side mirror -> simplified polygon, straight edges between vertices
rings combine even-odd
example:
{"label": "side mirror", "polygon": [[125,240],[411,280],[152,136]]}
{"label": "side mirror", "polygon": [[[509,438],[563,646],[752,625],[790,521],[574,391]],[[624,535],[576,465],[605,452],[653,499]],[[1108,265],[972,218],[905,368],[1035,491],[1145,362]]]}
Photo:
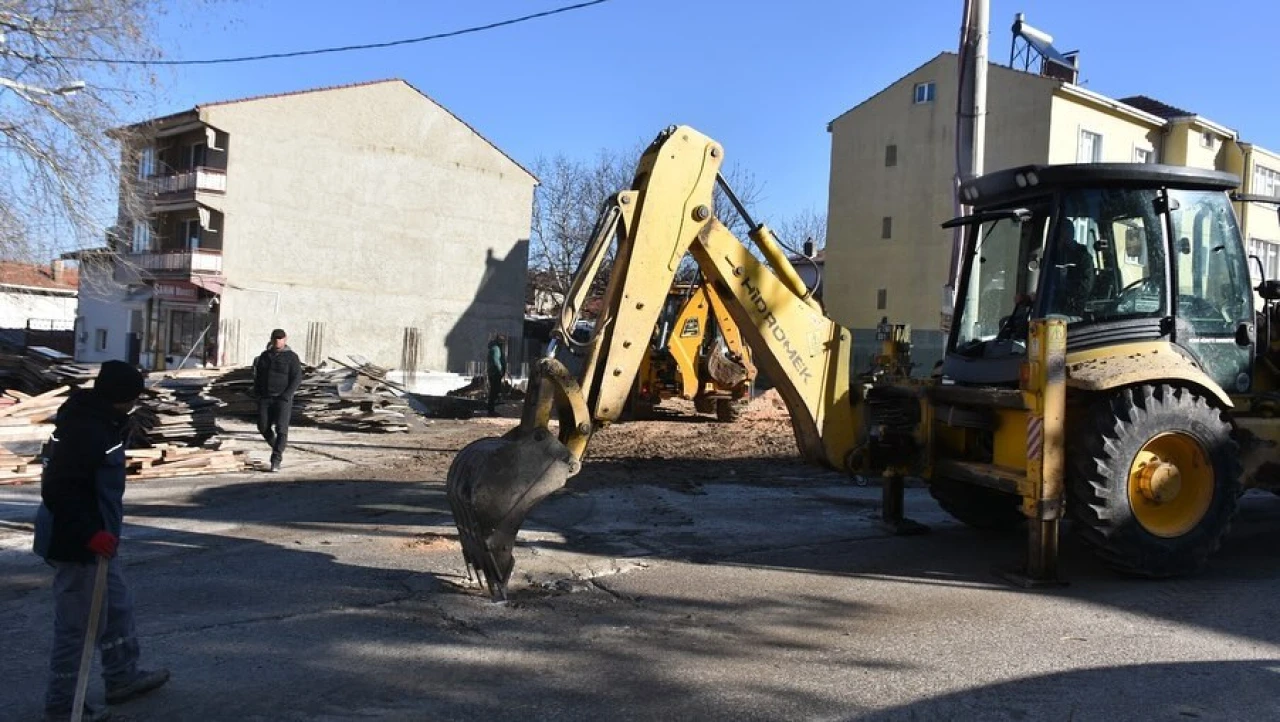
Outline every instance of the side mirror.
{"label": "side mirror", "polygon": [[1258,293],[1264,300],[1271,301],[1275,301],[1280,300],[1280,280],[1265,280],[1256,289]]}

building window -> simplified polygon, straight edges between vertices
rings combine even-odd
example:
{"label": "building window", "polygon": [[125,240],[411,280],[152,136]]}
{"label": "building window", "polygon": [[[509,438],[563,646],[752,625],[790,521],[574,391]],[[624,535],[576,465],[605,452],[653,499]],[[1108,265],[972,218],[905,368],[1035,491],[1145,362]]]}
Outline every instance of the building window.
{"label": "building window", "polygon": [[[1280,279],[1280,244],[1251,237],[1247,242],[1248,254],[1260,259],[1266,279],[1252,278],[1253,285],[1258,285],[1264,280],[1273,280]],[[1249,263],[1250,275],[1254,276],[1257,272],[1257,264]]]}
{"label": "building window", "polygon": [[887,306],[887,289],[878,289],[877,294],[877,310],[885,310]]}
{"label": "building window", "polygon": [[100,328],[95,330],[95,341],[94,348],[98,351],[106,351],[107,345],[107,329],[102,329]]}
{"label": "building window", "polygon": [[1155,162],[1153,149],[1144,148],[1135,148],[1133,161],[1136,163],[1149,164]]}
{"label": "building window", "polygon": [[145,253],[151,251],[151,229],[148,221],[136,221],[133,227],[132,250],[135,253]]}
{"label": "building window", "polygon": [[207,146],[203,143],[196,143],[189,147],[188,163],[191,170],[205,165],[207,153]]}
{"label": "building window", "polygon": [[1102,156],[1102,136],[1101,134],[1081,129],[1079,134],[1078,145],[1077,162],[1082,163],[1094,163],[1101,162]]}
{"label": "building window", "polygon": [[923,104],[933,102],[935,98],[936,90],[936,84],[933,80],[928,82],[920,83],[915,84],[913,91],[913,100],[914,104]]}
{"label": "building window", "polygon": [[171,309],[169,319],[169,355],[185,355],[194,347],[197,332],[195,312]]}
{"label": "building window", "polygon": [[1215,140],[1213,133],[1206,131],[1201,134],[1200,141],[1201,147],[1208,149],[1213,149]]}
{"label": "building window", "polygon": [[1276,197],[1280,197],[1280,172],[1255,163],[1253,176],[1252,189],[1252,194]]}
{"label": "building window", "polygon": [[882,220],[882,239],[891,239],[892,235],[892,217],[884,217]]}
{"label": "building window", "polygon": [[885,153],[885,167],[893,167],[897,165],[897,145],[887,145]]}
{"label": "building window", "polygon": [[1122,230],[1121,234],[1124,240],[1123,255],[1124,263],[1145,268],[1147,264],[1147,245],[1143,228],[1128,226],[1124,224],[1117,224],[1117,230]]}
{"label": "building window", "polygon": [[156,148],[148,146],[141,149],[139,153],[138,164],[138,180],[145,180],[154,176],[156,168]]}
{"label": "building window", "polygon": [[193,251],[200,248],[201,228],[199,219],[186,219],[181,222],[182,238],[183,242],[187,249]]}

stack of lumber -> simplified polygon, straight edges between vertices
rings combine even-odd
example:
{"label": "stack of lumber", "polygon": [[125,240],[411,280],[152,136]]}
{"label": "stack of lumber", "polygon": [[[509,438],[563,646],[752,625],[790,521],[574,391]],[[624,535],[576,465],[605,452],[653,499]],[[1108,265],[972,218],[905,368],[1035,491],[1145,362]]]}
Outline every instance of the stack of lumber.
{"label": "stack of lumber", "polygon": [[249,467],[248,452],[224,443],[216,447],[196,447],[162,444],[142,449],[130,449],[126,451],[126,464],[129,480],[139,480],[243,472]]}
{"label": "stack of lumber", "polygon": [[18,455],[0,446],[0,485],[13,485],[39,481],[43,467],[37,457]]}
{"label": "stack of lumber", "polygon": [[142,440],[153,446],[178,442],[191,446],[201,446],[213,439],[219,431],[216,422],[216,410],[221,402],[206,393],[213,378],[207,375],[174,375],[161,378],[153,382],[144,394],[133,417],[142,438],[135,437],[135,441]]}
{"label": "stack of lumber", "polygon": [[53,431],[53,419],[58,409],[66,399],[69,387],[61,386],[34,396],[15,390],[6,391],[0,398],[0,444],[39,441],[45,441]]}
{"label": "stack of lumber", "polygon": [[90,384],[96,375],[100,365],[76,363],[72,357],[45,347],[31,347],[22,355],[0,355],[0,368],[6,378],[6,386],[33,395],[61,386],[81,387]]}
{"label": "stack of lumber", "polygon": [[[408,431],[411,411],[406,400],[392,390],[404,390],[386,379],[387,369],[370,364],[357,357],[351,357],[352,364],[332,359],[333,367],[304,367],[304,379],[294,399],[292,423],[296,425],[312,425],[336,430],[387,433]],[[210,386],[210,393],[223,402],[223,414],[251,418],[257,415],[257,403],[253,396],[252,368],[242,367],[227,372]]]}

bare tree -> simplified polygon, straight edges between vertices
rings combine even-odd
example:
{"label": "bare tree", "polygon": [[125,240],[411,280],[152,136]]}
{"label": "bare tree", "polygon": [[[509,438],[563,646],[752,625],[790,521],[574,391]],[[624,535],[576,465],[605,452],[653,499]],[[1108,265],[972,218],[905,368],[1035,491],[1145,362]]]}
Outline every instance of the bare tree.
{"label": "bare tree", "polygon": [[[530,257],[530,282],[536,286],[527,293],[528,299],[543,295],[563,299],[592,234],[602,204],[609,196],[632,186],[636,163],[648,144],[639,142],[626,152],[602,149],[592,162],[574,161],[562,155],[550,159],[542,158],[533,163],[533,170],[541,182],[535,194]],[[748,211],[761,198],[761,187],[753,174],[739,167],[730,167],[725,170],[726,179]],[[745,241],[748,226],[718,187],[714,199],[717,216],[733,232]],[[677,277],[688,282],[696,277],[696,265],[686,256]],[[611,256],[606,256],[605,269],[611,267]],[[592,292],[603,293],[603,284],[599,284]]]}
{"label": "bare tree", "polygon": [[129,172],[121,173],[121,149],[127,139],[109,131],[123,127],[159,82],[151,67],[107,62],[116,59],[158,59],[155,20],[167,7],[165,0],[0,0],[0,257],[44,260],[58,251],[104,245],[104,228],[117,209],[124,219],[141,216],[142,208]]}
{"label": "bare tree", "polygon": [[825,249],[827,233],[827,214],[810,208],[780,219],[774,226],[774,230],[780,241],[795,252],[802,252],[806,242],[812,242],[814,251]]}

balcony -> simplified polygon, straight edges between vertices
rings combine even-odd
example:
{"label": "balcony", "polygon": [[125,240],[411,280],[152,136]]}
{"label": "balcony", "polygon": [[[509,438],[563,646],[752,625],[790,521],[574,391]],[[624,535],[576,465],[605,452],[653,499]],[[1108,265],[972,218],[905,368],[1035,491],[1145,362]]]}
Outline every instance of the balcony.
{"label": "balcony", "polygon": [[222,194],[226,192],[226,172],[222,170],[208,167],[198,167],[193,170],[185,171],[169,175],[155,177],[150,180],[152,194],[156,196],[166,196],[175,194],[201,192],[209,192]]}
{"label": "balcony", "polygon": [[204,250],[176,251],[126,254],[122,257],[123,265],[129,270],[148,278],[187,279],[197,276],[220,276],[222,271],[222,256],[220,251]]}

